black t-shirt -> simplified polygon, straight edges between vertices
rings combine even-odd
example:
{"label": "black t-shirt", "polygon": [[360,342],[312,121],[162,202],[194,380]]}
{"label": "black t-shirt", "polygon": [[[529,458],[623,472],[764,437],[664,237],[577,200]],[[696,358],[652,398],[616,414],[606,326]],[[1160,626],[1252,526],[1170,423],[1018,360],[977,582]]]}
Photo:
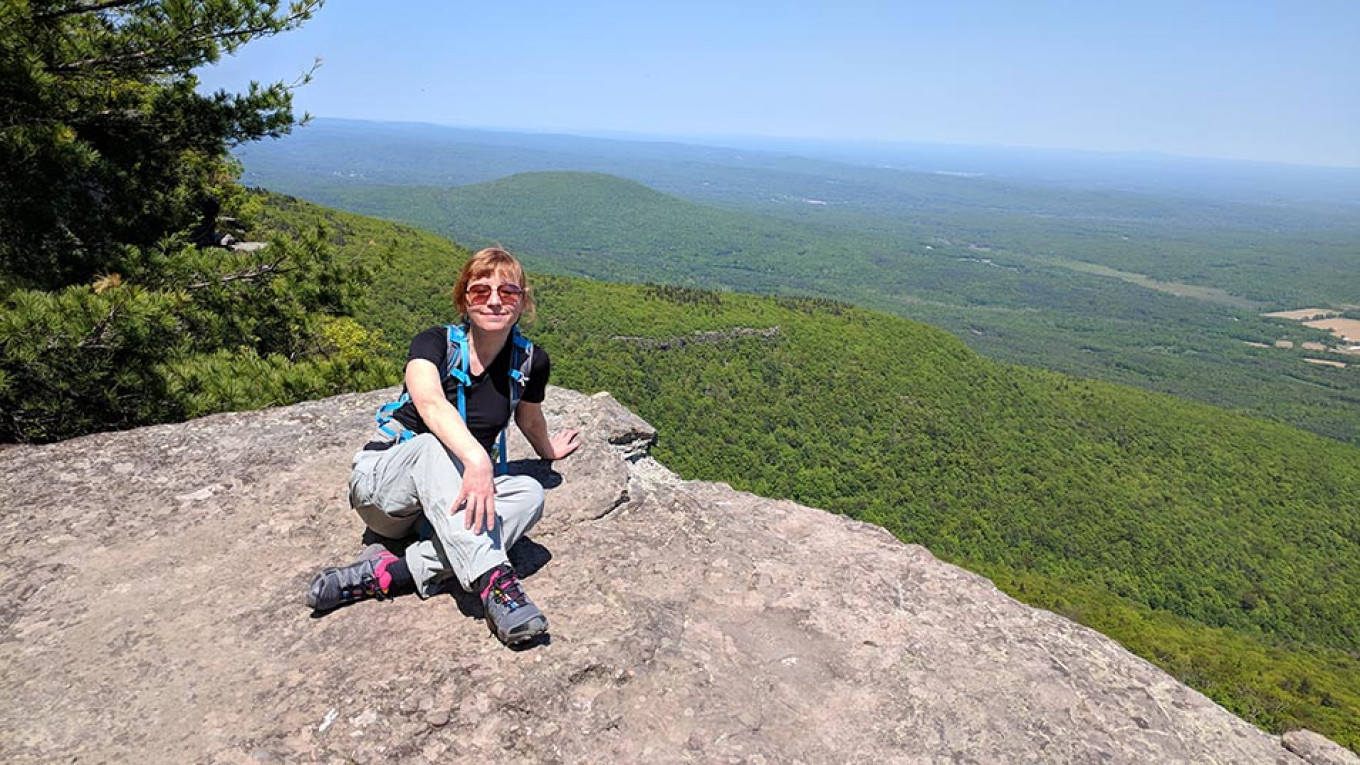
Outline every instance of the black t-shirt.
{"label": "black t-shirt", "polygon": [[[509,374],[513,344],[508,340],[503,349],[481,375],[473,375],[471,385],[465,390],[466,424],[473,435],[489,453],[495,441],[510,419]],[[425,359],[434,364],[440,373],[446,399],[456,408],[458,401],[458,383],[453,377],[443,374],[447,367],[447,329],[442,326],[421,331],[411,342],[408,360]],[[528,377],[519,400],[532,403],[542,403],[550,373],[550,361],[547,352],[535,345]],[[430,431],[420,417],[414,402],[408,402],[394,413],[394,419],[416,434]]]}

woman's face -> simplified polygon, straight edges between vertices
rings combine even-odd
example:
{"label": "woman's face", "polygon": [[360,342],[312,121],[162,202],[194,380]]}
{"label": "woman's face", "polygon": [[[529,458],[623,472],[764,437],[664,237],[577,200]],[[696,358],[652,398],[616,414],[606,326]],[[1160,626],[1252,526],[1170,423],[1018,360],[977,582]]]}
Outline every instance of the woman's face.
{"label": "woman's face", "polygon": [[524,307],[524,293],[522,288],[508,273],[499,272],[468,281],[465,295],[467,315],[473,326],[483,331],[494,332],[509,329],[517,322]]}

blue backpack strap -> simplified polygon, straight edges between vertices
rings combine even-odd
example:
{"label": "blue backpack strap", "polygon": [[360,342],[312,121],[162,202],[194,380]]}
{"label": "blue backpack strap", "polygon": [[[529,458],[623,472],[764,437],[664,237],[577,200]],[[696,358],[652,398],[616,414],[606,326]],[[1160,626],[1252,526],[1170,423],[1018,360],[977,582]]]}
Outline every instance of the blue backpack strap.
{"label": "blue backpack strap", "polygon": [[[518,405],[523,389],[528,383],[534,348],[532,343],[519,332],[518,324],[512,328],[510,341],[512,346],[511,353],[509,396],[510,396],[510,411],[512,419]],[[501,432],[498,443],[499,461],[498,473],[503,475],[508,472],[507,428]]]}
{"label": "blue backpack strap", "polygon": [[457,381],[458,411],[466,424],[467,420],[465,388],[471,384],[470,367],[470,354],[468,348],[468,335],[465,325],[446,325],[446,363],[445,376],[450,377]]}
{"label": "blue backpack strap", "polygon": [[410,395],[404,391],[400,398],[381,407],[376,414],[375,417],[379,431],[389,438],[395,439],[399,442],[403,441],[410,437],[411,433],[398,423],[394,428],[392,424],[394,412],[410,401]]}
{"label": "blue backpack strap", "polygon": [[511,338],[512,352],[510,370],[510,378],[513,383],[510,388],[511,411],[512,415],[516,408],[523,390],[529,380],[529,376],[532,363],[534,347],[532,343],[522,335],[516,325],[512,330]]}

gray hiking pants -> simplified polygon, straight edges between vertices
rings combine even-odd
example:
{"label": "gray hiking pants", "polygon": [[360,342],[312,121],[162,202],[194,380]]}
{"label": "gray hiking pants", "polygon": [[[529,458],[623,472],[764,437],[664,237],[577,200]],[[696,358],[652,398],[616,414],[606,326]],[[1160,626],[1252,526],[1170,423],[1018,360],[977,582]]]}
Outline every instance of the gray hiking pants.
{"label": "gray hiking pants", "polygon": [[501,476],[494,478],[496,524],[478,535],[465,528],[464,510],[449,513],[461,489],[463,465],[433,434],[425,433],[383,451],[360,451],[355,455],[350,483],[350,502],[368,527],[382,536],[396,538],[407,536],[422,518],[427,520],[435,538],[423,539],[408,546],[405,557],[421,598],[436,594],[442,581],[454,574],[465,590],[471,591],[477,577],[508,560],[506,551],[541,518],[545,490],[530,476]]}

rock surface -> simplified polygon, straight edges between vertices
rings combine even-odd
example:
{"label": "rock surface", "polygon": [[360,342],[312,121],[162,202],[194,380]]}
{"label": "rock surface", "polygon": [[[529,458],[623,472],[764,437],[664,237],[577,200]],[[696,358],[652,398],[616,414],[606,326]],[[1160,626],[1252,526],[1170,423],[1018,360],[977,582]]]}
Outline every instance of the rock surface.
{"label": "rock surface", "polygon": [[1302,757],[1312,765],[1360,765],[1360,756],[1315,732],[1307,730],[1296,730],[1283,734],[1283,743],[1286,748]]}
{"label": "rock surface", "polygon": [[[645,455],[655,432],[604,394],[589,397],[554,388],[545,407],[552,427],[580,427],[585,441],[579,454],[554,464],[520,461],[549,487],[546,518],[513,553],[551,624],[551,640],[524,651],[508,651],[453,597],[366,602],[314,619],[300,600],[314,569],[353,558],[360,548],[361,525],[346,503],[347,467],[389,390],[0,452],[0,588],[0,696],[0,760],[5,762],[420,763],[474,762],[1139,763],[1305,763],[1304,758],[1095,632],[1009,599],[983,578],[942,562],[875,527],[784,501],[766,500],[716,484],[682,481]],[[512,444],[512,457],[529,453],[522,441]]]}

